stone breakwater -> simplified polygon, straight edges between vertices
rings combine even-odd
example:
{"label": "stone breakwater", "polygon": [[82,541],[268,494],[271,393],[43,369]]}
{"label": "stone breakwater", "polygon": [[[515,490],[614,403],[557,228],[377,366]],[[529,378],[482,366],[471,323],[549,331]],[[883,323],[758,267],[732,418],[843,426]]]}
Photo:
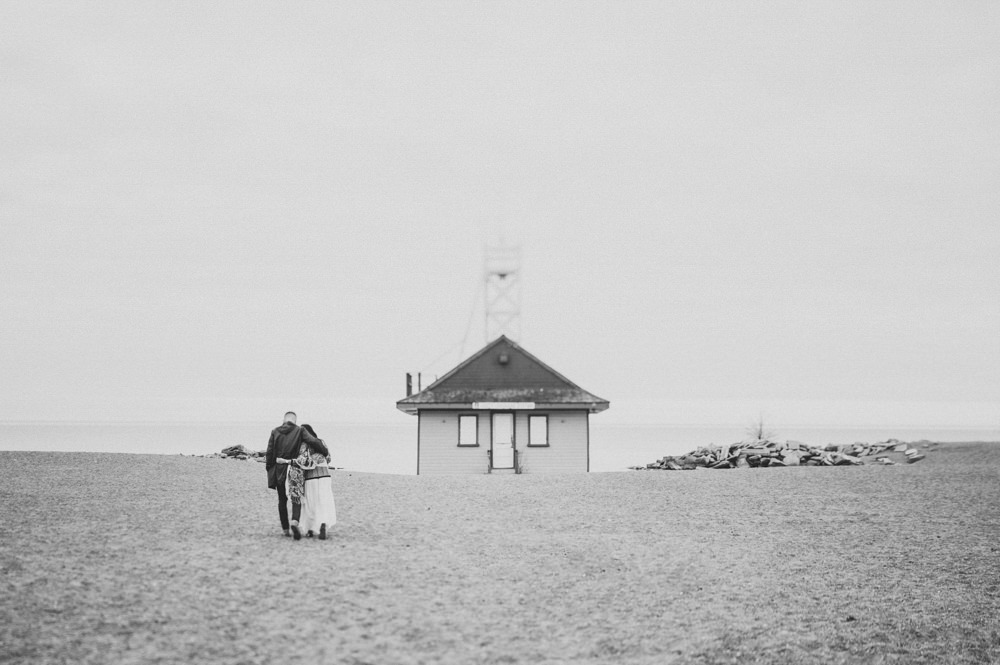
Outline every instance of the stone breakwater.
{"label": "stone breakwater", "polygon": [[668,456],[642,466],[629,467],[634,470],[680,470],[807,466],[832,466],[859,465],[870,463],[891,465],[900,462],[913,463],[925,458],[925,454],[920,449],[930,450],[936,445],[926,441],[907,443],[892,439],[872,444],[859,442],[847,445],[828,444],[824,446],[817,446],[794,441],[785,441],[765,439],[752,439],[728,445],[700,447],[684,455]]}
{"label": "stone breakwater", "polygon": [[[196,456],[204,458],[213,458],[232,459],[245,461],[251,460],[262,463],[266,463],[266,451],[254,451],[242,445],[235,445],[223,449],[218,453]],[[342,467],[329,466],[330,470],[341,470]]]}
{"label": "stone breakwater", "polygon": [[242,445],[234,445],[223,449],[218,453],[214,453],[207,455],[201,455],[198,457],[213,458],[221,458],[243,460],[252,460],[263,463],[266,455],[266,451],[254,451]]}

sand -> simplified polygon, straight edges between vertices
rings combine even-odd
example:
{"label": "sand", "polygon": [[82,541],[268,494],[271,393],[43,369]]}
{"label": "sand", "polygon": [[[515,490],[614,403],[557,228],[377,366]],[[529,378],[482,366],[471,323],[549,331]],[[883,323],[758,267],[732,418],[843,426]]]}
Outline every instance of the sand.
{"label": "sand", "polygon": [[518,476],[424,477],[335,472],[334,479],[339,521],[328,540],[282,538],[261,463],[176,456],[68,453],[1,453],[3,515],[0,525],[0,663],[270,663],[282,660],[341,663],[1000,663],[1000,448],[995,444],[945,444],[916,465]]}

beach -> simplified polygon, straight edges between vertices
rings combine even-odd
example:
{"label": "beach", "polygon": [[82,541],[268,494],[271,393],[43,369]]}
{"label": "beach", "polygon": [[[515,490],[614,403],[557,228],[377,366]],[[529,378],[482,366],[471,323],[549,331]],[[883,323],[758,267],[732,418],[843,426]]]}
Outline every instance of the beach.
{"label": "beach", "polygon": [[328,540],[284,538],[278,524],[275,493],[268,490],[262,463],[188,456],[98,453],[0,452],[4,512],[0,527],[3,594],[0,603],[0,661],[7,663],[270,663],[275,661],[350,663],[1000,663],[1000,445],[993,443],[946,443],[915,464],[675,472],[617,472],[568,475],[491,475],[436,477],[337,471],[332,477],[339,519]]}

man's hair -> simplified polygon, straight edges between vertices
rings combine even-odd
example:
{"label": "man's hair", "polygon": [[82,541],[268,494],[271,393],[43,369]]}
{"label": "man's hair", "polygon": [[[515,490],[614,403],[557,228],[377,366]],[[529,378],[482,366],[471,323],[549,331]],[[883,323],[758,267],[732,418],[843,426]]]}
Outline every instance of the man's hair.
{"label": "man's hair", "polygon": [[297,414],[293,411],[289,411],[284,414],[284,422],[295,422],[297,418]]}

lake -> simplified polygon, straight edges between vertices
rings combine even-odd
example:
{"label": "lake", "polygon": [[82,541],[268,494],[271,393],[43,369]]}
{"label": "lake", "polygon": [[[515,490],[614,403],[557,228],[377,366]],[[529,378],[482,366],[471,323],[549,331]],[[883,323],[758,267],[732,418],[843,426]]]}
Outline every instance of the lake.
{"label": "lake", "polygon": [[[16,450],[203,455],[218,452],[229,446],[240,444],[254,450],[265,450],[272,424],[258,423],[107,423],[85,422],[0,422],[0,450]],[[702,445],[734,443],[746,437],[745,427],[736,426],[697,426],[601,424],[597,418],[591,421],[591,470],[597,472],[623,471],[632,466],[645,464],[666,455],[682,454]],[[312,423],[317,432],[330,446],[335,466],[354,471],[414,475],[416,467],[416,417],[408,422],[393,424]],[[810,428],[788,428],[774,427],[776,437],[813,444],[873,442],[894,438],[903,441],[1000,441],[1000,429]]]}

